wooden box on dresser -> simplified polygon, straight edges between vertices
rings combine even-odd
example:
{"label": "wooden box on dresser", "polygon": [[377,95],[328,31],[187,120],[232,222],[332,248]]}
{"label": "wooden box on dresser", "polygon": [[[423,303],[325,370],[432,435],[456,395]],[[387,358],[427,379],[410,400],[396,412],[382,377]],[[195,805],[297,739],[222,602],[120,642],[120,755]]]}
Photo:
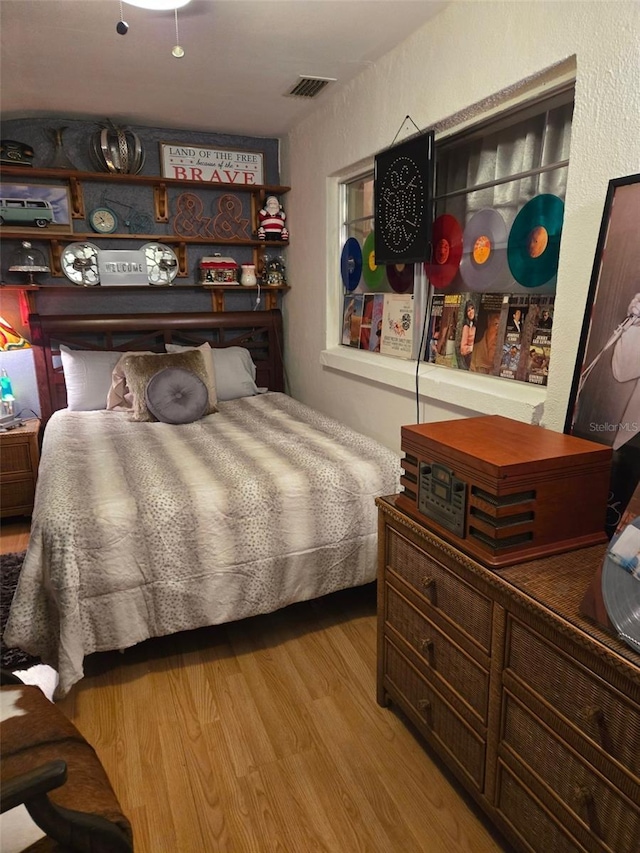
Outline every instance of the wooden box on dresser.
{"label": "wooden box on dresser", "polygon": [[539,853],[591,852],[636,853],[640,852],[640,654],[579,613],[580,603],[607,550],[604,544],[496,570],[482,566],[397,509],[393,496],[376,499],[379,515],[378,632],[378,702],[384,706],[393,700],[517,850]]}
{"label": "wooden box on dresser", "polygon": [[41,421],[36,418],[24,421],[23,425],[7,431],[0,431],[0,517],[27,515],[32,513],[39,460],[39,436]]}

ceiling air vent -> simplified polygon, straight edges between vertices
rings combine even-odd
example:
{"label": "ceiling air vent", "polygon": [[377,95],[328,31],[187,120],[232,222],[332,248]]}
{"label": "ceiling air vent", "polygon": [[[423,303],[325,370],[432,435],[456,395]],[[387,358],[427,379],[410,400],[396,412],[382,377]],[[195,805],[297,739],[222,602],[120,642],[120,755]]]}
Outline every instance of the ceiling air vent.
{"label": "ceiling air vent", "polygon": [[293,87],[286,95],[292,97],[312,98],[318,95],[329,83],[336,82],[336,78],[320,78],[316,77],[300,76],[297,83]]}

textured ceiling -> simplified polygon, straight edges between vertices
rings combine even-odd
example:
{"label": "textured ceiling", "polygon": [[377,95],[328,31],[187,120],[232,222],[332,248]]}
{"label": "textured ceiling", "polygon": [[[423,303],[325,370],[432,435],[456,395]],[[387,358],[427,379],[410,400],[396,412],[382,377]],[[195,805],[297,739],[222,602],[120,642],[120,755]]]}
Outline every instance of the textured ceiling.
{"label": "textured ceiling", "polygon": [[[433,0],[201,0],[195,0],[178,12],[179,34],[186,55],[178,60],[170,54],[176,41],[174,13],[151,12],[122,3],[124,19],[130,26],[126,36],[115,33],[120,16],[120,0],[0,0],[1,51],[0,56],[0,102],[3,118],[63,116],[80,119],[108,118],[126,123],[279,138],[325,98],[410,35],[447,4]],[[285,96],[302,76],[338,78],[312,100]]]}

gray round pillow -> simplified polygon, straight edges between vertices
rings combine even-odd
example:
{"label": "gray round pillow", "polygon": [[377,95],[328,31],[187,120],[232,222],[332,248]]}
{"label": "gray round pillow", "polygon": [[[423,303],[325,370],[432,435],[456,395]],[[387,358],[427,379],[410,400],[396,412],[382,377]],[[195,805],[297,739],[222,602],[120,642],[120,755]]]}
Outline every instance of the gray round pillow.
{"label": "gray round pillow", "polygon": [[192,372],[184,368],[178,367],[168,367],[159,371],[150,378],[145,389],[145,397],[148,410],[159,421],[172,424],[179,424],[190,423],[199,419],[206,413],[209,403],[208,391],[204,382]]}

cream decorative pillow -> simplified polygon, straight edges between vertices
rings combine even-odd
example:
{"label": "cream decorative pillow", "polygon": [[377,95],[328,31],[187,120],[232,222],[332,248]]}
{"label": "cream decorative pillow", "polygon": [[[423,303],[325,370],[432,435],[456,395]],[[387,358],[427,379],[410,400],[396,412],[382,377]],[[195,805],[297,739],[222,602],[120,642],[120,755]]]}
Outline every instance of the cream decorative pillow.
{"label": "cream decorative pillow", "polygon": [[133,397],[126,384],[126,380],[123,367],[123,360],[125,355],[139,356],[144,355],[153,355],[152,351],[132,351],[120,355],[111,373],[111,384],[107,395],[106,406],[106,410],[131,410],[133,406]]}
{"label": "cream decorative pillow", "polygon": [[[210,364],[214,379],[216,389],[217,401],[225,401],[232,400],[247,396],[257,395],[261,393],[255,382],[257,370],[250,353],[246,348],[236,346],[224,347],[211,347],[207,342],[194,349],[202,351],[205,355],[205,363]],[[187,351],[195,348],[172,344],[166,344],[166,352],[178,352]]]}
{"label": "cream decorative pillow", "polygon": [[127,386],[132,395],[132,405],[133,419],[139,421],[152,421],[156,419],[150,412],[146,404],[145,393],[148,382],[158,372],[168,367],[180,367],[189,370],[205,384],[208,394],[208,404],[205,414],[209,414],[218,411],[215,396],[215,388],[211,389],[202,353],[196,350],[187,352],[171,354],[126,354],[120,362]]}
{"label": "cream decorative pillow", "polygon": [[185,352],[195,350],[200,351],[203,355],[205,366],[209,379],[209,385],[215,389],[216,399],[216,403],[219,398],[211,346],[206,342],[198,346],[187,346],[171,344],[166,344],[166,353],[172,353]]}

